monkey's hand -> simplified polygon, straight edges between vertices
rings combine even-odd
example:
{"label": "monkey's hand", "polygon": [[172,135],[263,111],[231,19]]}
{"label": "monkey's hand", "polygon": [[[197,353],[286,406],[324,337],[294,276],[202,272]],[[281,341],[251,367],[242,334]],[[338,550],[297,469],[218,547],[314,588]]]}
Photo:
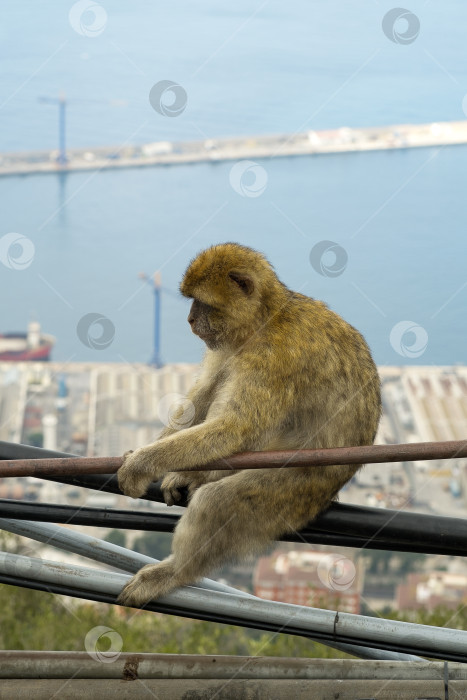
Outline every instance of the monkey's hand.
{"label": "monkey's hand", "polygon": [[190,500],[194,492],[202,485],[208,482],[208,472],[186,471],[188,472],[172,472],[167,474],[163,480],[161,486],[166,504],[170,506],[174,505],[181,500],[182,496],[179,489],[188,488],[188,500]]}
{"label": "monkey's hand", "polygon": [[135,498],[143,496],[146,492],[151,482],[158,479],[157,469],[154,452],[149,446],[132,451],[126,452],[123,456],[124,461],[118,472],[118,476],[119,488],[128,496]]}

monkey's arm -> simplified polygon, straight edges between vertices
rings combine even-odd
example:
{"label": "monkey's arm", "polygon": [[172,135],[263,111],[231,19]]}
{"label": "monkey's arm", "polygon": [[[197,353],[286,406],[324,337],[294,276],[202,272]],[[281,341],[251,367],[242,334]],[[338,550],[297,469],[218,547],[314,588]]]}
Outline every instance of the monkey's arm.
{"label": "monkey's arm", "polygon": [[272,392],[270,387],[268,373],[263,369],[242,377],[242,381],[232,382],[231,387],[225,386],[221,393],[221,397],[216,399],[211,406],[205,422],[159,440],[128,455],[118,473],[120,487],[126,495],[136,498],[143,495],[151,482],[162,478],[166,473],[175,470],[189,470],[199,465],[204,465],[237,452],[250,449],[260,449],[269,442],[271,435],[276,432],[288,407],[288,403],[293,400],[293,392],[287,392],[281,401],[271,401]]}
{"label": "monkey's arm", "polygon": [[202,372],[199,377],[191,388],[187,394],[186,398],[169,417],[169,424],[161,432],[157,439],[160,440],[175,434],[193,425],[198,425],[204,421],[208,412],[213,391],[213,383],[205,379]]}
{"label": "monkey's arm", "polygon": [[[180,431],[194,425],[198,425],[205,420],[211,404],[216,382],[216,373],[213,378],[206,366],[210,364],[205,360],[198,379],[187,395],[186,399],[174,412],[170,418],[170,425],[166,426],[158,437],[159,440],[175,435]],[[196,489],[205,483],[223,478],[230,474],[225,472],[193,472],[186,472],[168,473],[165,477],[161,486],[166,504],[170,506],[180,501],[182,496],[180,489],[188,489],[188,499],[192,496]]]}

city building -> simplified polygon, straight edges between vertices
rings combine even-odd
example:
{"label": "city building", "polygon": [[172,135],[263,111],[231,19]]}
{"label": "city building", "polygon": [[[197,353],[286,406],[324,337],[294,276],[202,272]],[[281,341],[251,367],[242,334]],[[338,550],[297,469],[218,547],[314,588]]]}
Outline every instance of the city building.
{"label": "city building", "polygon": [[254,572],[254,591],[256,596],[266,599],[306,606],[336,608],[343,612],[359,613],[361,592],[363,584],[363,569],[346,555],[323,551],[302,548],[298,550],[287,551],[277,550],[269,556],[260,558]]}
{"label": "city building", "polygon": [[435,571],[427,573],[413,573],[408,575],[406,581],[397,587],[397,610],[408,611],[420,609],[431,611],[439,606],[455,609],[462,605],[467,605],[467,574],[442,571]]}

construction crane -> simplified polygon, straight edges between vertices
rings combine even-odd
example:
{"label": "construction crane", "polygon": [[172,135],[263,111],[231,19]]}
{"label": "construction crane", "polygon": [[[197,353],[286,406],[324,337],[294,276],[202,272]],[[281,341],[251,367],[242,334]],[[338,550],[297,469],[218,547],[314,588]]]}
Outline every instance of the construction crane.
{"label": "construction crane", "polygon": [[156,271],[151,277],[145,273],[139,273],[138,277],[152,286],[154,297],[154,340],[152,356],[148,364],[158,368],[162,367],[163,365],[160,354],[160,321],[161,293],[162,289],[160,272]]}
{"label": "construction crane", "polygon": [[85,104],[96,103],[101,104],[105,103],[114,106],[125,106],[128,102],[124,100],[109,100],[87,99],[67,99],[64,92],[60,90],[58,97],[44,96],[39,96],[38,101],[44,104],[58,105],[59,111],[59,139],[57,163],[62,166],[66,166],[68,159],[66,153],[66,111],[67,107],[70,103]]}
{"label": "construction crane", "polygon": [[42,96],[38,98],[39,102],[50,104],[58,105],[59,109],[59,154],[56,161],[61,165],[65,166],[67,162],[66,149],[66,112],[67,100],[64,92],[60,92],[58,98],[54,98],[46,96]]}

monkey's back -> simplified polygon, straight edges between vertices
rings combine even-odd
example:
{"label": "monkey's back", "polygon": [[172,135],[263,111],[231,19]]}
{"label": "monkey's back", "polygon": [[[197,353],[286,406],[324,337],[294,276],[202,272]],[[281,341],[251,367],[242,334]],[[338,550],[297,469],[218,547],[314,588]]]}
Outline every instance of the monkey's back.
{"label": "monkey's back", "polygon": [[264,327],[252,340],[253,347],[247,350],[249,356],[255,354],[261,362],[260,381],[265,377],[270,386],[270,394],[277,401],[286,396],[289,400],[283,403],[287,407],[280,430],[268,444],[267,449],[296,449],[373,444],[381,412],[380,379],[366,341],[358,331],[322,302],[296,293],[291,293],[289,301]]}

